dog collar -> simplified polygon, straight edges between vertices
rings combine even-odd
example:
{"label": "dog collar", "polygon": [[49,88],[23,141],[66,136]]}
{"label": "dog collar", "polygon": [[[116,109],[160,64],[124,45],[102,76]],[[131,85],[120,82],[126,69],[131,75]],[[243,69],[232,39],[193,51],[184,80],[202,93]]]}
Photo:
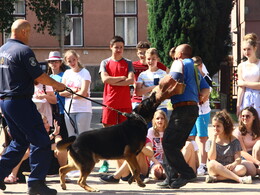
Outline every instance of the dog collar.
{"label": "dog collar", "polygon": [[135,112],[131,113],[138,119],[142,121],[146,126],[147,124],[147,123],[145,119],[139,114],[138,114]]}

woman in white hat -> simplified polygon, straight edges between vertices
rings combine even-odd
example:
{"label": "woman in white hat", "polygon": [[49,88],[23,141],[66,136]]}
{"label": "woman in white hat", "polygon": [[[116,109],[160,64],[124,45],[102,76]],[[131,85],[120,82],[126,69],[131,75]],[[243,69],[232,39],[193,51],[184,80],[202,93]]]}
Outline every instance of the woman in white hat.
{"label": "woman in white hat", "polygon": [[[49,57],[45,60],[48,62],[48,67],[47,74],[51,75],[50,76],[50,77],[59,82],[62,82],[62,78],[65,71],[65,70],[69,68],[63,63],[63,59],[59,51],[52,51],[49,53]],[[60,134],[62,138],[67,138],[68,136],[68,134],[65,122],[64,115],[64,110],[63,108],[65,104],[65,97],[61,96],[57,93],[55,93],[57,99],[58,107],[58,112],[60,113],[55,113],[54,116],[54,118],[58,119],[60,127],[61,127]],[[57,112],[55,108],[53,111]],[[60,116],[55,116],[58,115]]]}

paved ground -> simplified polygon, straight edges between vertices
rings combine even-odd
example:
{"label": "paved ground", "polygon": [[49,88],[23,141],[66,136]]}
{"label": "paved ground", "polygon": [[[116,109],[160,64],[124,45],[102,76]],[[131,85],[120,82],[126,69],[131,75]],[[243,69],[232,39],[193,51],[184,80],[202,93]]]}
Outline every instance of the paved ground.
{"label": "paved ground", "polygon": [[[233,183],[221,182],[210,184],[205,183],[204,180],[205,177],[198,177],[196,181],[189,183],[185,186],[179,189],[158,189],[155,183],[159,181],[151,180],[147,183],[145,188],[138,187],[136,183],[130,185],[126,182],[122,181],[118,184],[102,184],[99,180],[100,174],[97,172],[100,165],[100,162],[89,177],[87,183],[93,187],[99,189],[101,192],[94,192],[90,194],[96,195],[100,194],[105,195],[134,195],[138,194],[147,195],[172,195],[191,194],[195,195],[208,194],[216,195],[221,194],[237,194],[241,195],[254,194],[260,194],[260,179],[258,178],[254,179],[253,184],[243,184]],[[77,185],[77,178],[71,178],[71,182],[67,184],[67,190],[62,190],[59,184],[59,178],[57,174],[53,176],[47,176],[47,185],[57,190],[59,195],[82,195],[88,193]],[[26,184],[15,184],[11,185],[7,185],[7,189],[5,190],[3,194],[10,194],[19,195],[26,194],[27,188]],[[111,166],[109,170],[111,172],[115,172],[115,164],[113,161],[109,161]]]}
{"label": "paved ground", "polygon": [[[185,186],[179,189],[158,189],[155,183],[159,182],[151,179],[147,184],[145,188],[138,187],[136,183],[130,185],[126,182],[120,181],[120,184],[102,184],[99,180],[100,174],[97,172],[101,164],[102,163],[98,163],[95,168],[91,175],[88,177],[87,182],[91,186],[100,190],[100,192],[89,193],[95,195],[99,194],[106,195],[130,195],[134,194],[153,195],[167,195],[194,194],[192,195],[211,194],[215,195],[222,194],[260,194],[260,179],[256,177],[253,181],[253,184],[241,184],[235,183],[221,182],[210,184],[204,183],[205,177],[198,177],[196,181],[189,183]],[[88,193],[77,185],[77,178],[71,178],[71,182],[67,184],[67,191],[62,190],[59,184],[59,178],[57,174],[53,176],[47,176],[47,185],[53,188],[57,189],[59,195],[82,195]],[[27,184],[14,184],[12,185],[7,185],[7,188],[3,193],[0,189],[0,194],[8,194],[21,195],[26,194],[27,188]],[[93,104],[93,114],[91,127],[94,129],[102,126],[100,123],[101,110],[101,106]],[[114,161],[110,161],[110,167],[109,172],[113,172],[116,170]],[[101,101],[101,98],[95,98],[96,101]],[[209,127],[209,132],[211,132],[213,128]]]}

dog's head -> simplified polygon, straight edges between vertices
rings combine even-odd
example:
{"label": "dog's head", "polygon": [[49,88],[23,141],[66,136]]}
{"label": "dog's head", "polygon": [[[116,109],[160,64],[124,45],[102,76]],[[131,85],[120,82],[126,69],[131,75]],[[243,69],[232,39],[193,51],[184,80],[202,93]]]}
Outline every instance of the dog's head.
{"label": "dog's head", "polygon": [[150,96],[141,102],[134,110],[134,112],[142,116],[146,121],[147,122],[151,121],[153,117],[153,115],[157,108],[160,104],[161,102],[156,100],[156,92],[153,92]]}

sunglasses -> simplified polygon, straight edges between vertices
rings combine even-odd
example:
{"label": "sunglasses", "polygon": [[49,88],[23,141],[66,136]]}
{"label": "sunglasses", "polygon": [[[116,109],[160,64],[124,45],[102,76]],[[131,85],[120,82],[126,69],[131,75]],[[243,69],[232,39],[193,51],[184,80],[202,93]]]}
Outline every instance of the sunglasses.
{"label": "sunglasses", "polygon": [[252,117],[249,115],[242,115],[242,118],[245,118],[248,119]]}

